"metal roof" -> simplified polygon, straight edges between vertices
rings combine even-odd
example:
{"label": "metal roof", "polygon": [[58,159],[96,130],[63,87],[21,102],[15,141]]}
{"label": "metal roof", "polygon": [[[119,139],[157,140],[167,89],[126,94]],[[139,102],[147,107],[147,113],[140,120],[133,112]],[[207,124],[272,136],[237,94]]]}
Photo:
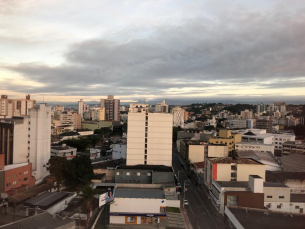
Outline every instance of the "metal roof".
{"label": "metal roof", "polygon": [[62,200],[69,196],[69,193],[61,192],[60,193],[56,192],[46,192],[41,194],[36,197],[25,202],[24,205],[27,206],[38,207],[45,210],[49,208]]}
{"label": "metal roof", "polygon": [[125,188],[121,187],[115,189],[115,198],[130,198],[149,199],[165,199],[165,193],[164,195],[163,189],[151,188]]}

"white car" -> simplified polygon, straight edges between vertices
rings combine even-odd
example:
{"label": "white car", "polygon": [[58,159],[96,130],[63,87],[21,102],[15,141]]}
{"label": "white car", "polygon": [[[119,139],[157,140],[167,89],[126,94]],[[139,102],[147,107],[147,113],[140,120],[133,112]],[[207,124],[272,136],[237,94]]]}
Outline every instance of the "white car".
{"label": "white car", "polygon": [[184,200],[184,205],[189,205],[188,200]]}

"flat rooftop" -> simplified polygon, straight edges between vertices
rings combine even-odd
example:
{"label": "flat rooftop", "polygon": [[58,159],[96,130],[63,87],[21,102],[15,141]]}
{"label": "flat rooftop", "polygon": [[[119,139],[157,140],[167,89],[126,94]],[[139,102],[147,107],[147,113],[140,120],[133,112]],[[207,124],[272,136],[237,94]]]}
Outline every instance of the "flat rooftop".
{"label": "flat rooftop", "polygon": [[290,199],[291,202],[301,203],[305,203],[305,194],[291,194]]}
{"label": "flat rooftop", "polygon": [[49,208],[69,196],[69,193],[61,192],[45,192],[29,200],[24,203],[25,206],[34,207],[38,207],[45,210]]}
{"label": "flat rooftop", "polygon": [[242,181],[214,181],[221,187],[227,188],[232,187],[247,188],[248,188],[248,182]]}
{"label": "flat rooftop", "polygon": [[172,167],[161,165],[135,165],[131,166],[123,165],[121,167],[120,165],[117,169],[134,170],[148,170],[164,172],[173,172]]}
{"label": "flat rooftop", "polygon": [[165,199],[165,195],[162,188],[131,188],[123,187],[119,187],[115,189],[115,198],[133,198],[152,199]]}
{"label": "flat rooftop", "polygon": [[276,171],[267,171],[266,174],[266,181],[271,182],[286,182],[284,181],[290,179],[301,180],[305,180],[305,172],[294,172]]}
{"label": "flat rooftop", "polygon": [[262,164],[252,159],[244,158],[238,158],[234,159],[231,157],[223,157],[221,158],[209,158],[209,159],[212,163],[225,164],[233,164],[231,163],[238,164],[255,164],[259,165]]}
{"label": "flat rooftop", "polygon": [[51,149],[58,150],[64,150],[73,149],[77,149],[72,147],[66,146],[51,146]]}
{"label": "flat rooftop", "polygon": [[264,187],[287,187],[287,188],[289,187],[284,184],[279,182],[264,182]]}
{"label": "flat rooftop", "polygon": [[227,207],[243,227],[247,229],[268,229],[273,228],[284,229],[288,228],[299,229],[304,229],[305,215],[289,214],[282,213],[278,212],[271,212],[266,210],[254,209],[250,209],[246,211],[246,208]]}

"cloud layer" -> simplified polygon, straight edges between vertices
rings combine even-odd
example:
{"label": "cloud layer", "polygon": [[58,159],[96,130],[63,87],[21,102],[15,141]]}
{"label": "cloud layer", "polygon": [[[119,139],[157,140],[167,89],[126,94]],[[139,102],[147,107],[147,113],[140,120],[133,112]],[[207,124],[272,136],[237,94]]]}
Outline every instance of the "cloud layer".
{"label": "cloud layer", "polygon": [[287,89],[283,95],[289,95],[289,90],[300,91],[305,90],[305,8],[301,6],[286,9],[278,7],[266,8],[259,10],[244,6],[221,11],[213,15],[196,15],[171,22],[166,21],[156,24],[151,23],[128,26],[121,30],[108,35],[75,43],[68,47],[62,57],[65,61],[59,65],[52,66],[42,62],[10,64],[2,64],[2,68],[20,75],[24,81],[32,81],[44,86],[32,86],[22,87],[9,80],[3,80],[1,89],[23,93],[65,95],[70,96],[97,96],[109,94],[113,94],[128,98],[159,97],[176,97],[212,95],[227,93],[233,90],[246,95],[248,90],[249,94],[258,94],[263,93],[269,95],[275,94],[282,90]]}

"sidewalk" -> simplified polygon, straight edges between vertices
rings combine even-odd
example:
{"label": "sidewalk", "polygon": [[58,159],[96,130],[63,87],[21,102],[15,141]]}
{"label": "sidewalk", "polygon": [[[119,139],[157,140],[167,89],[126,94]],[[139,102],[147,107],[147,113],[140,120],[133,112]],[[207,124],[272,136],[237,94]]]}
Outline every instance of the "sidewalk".
{"label": "sidewalk", "polygon": [[183,216],[185,224],[187,229],[193,229],[188,217],[187,214],[186,210],[182,208],[180,208],[180,210],[184,217]]}

